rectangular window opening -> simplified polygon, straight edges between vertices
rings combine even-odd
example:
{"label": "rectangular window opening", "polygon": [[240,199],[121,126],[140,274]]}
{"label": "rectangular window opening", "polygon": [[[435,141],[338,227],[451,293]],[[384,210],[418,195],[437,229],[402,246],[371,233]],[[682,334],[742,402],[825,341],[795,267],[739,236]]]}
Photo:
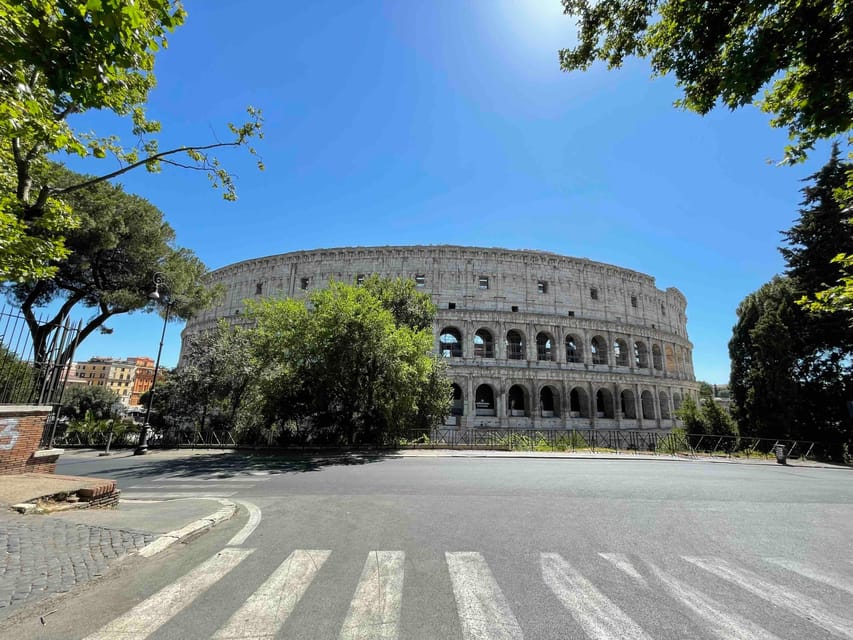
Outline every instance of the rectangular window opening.
{"label": "rectangular window opening", "polygon": [[519,307],[514,305],[511,307],[511,311],[513,312],[517,312],[519,311]]}
{"label": "rectangular window opening", "polygon": [[449,310],[453,310],[456,309],[456,303],[452,302],[448,303],[448,308]]}
{"label": "rectangular window opening", "polygon": [[301,290],[307,290],[309,286],[309,278],[305,277],[302,277],[300,281],[300,286]]}
{"label": "rectangular window opening", "polygon": [[568,316],[570,317],[574,317],[575,316],[575,312],[573,310],[569,310],[568,312]]}
{"label": "rectangular window opening", "polygon": [[424,287],[425,285],[425,275],[423,274],[416,274],[415,277],[415,282],[417,287]]}
{"label": "rectangular window opening", "polygon": [[482,289],[489,289],[489,277],[485,276],[479,276],[478,283],[479,288]]}
{"label": "rectangular window opening", "polygon": [[539,293],[547,293],[548,289],[548,285],[547,281],[541,280],[540,279],[537,283],[537,289]]}
{"label": "rectangular window opening", "polygon": [[263,283],[256,283],[255,291],[255,295],[262,295],[263,289]]}
{"label": "rectangular window opening", "polygon": [[598,289],[594,287],[590,287],[590,298],[593,300],[598,300],[599,298],[598,293]]}
{"label": "rectangular window opening", "polygon": [[356,279],[356,285],[360,286],[364,284],[365,278],[365,274],[357,274]]}
{"label": "rectangular window opening", "polygon": [[631,306],[635,308],[639,307],[638,306],[638,301],[637,296],[631,296]]}

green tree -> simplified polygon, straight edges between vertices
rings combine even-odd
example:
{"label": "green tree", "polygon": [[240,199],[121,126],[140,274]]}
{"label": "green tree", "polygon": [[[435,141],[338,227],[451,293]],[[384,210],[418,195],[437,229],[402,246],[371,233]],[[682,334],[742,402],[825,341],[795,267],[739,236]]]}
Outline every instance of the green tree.
{"label": "green tree", "polygon": [[30,364],[20,359],[20,357],[5,345],[0,342],[0,403],[9,403],[13,404],[20,403],[24,404],[33,402],[33,394],[37,379],[36,371]]}
{"label": "green tree", "polygon": [[704,422],[698,406],[691,396],[686,396],[683,400],[679,409],[675,411],[676,418],[682,422],[682,427],[687,434],[701,435],[706,433],[705,423]]}
{"label": "green tree", "polygon": [[734,436],[738,435],[738,430],[729,412],[721,407],[711,399],[703,399],[700,411],[701,418],[704,428],[704,432],[710,435],[723,436]]}
{"label": "green tree", "polygon": [[788,278],[777,277],[743,300],[737,310],[737,318],[729,348],[732,365],[730,387],[734,413],[741,434],[756,437],[796,437],[798,430],[795,411],[799,401],[799,359],[804,350],[803,335],[799,328],[805,324],[805,313],[795,304],[796,296],[795,288]]}
{"label": "green tree", "polygon": [[418,291],[416,283],[411,278],[402,278],[390,279],[372,275],[364,281],[362,286],[373,295],[379,299],[383,306],[391,312],[397,325],[410,327],[416,330],[420,330],[430,327],[436,312],[436,308],[428,294]]}
{"label": "green tree", "polygon": [[72,385],[64,392],[61,408],[61,415],[76,420],[82,420],[90,413],[93,419],[102,420],[112,416],[114,405],[119,402],[119,398],[115,392],[105,386],[91,385],[86,386],[78,385]]}
{"label": "green tree", "polygon": [[[183,23],[186,13],[178,0],[0,0],[0,279],[40,278],[51,274],[69,251],[64,242],[64,232],[76,224],[75,211],[67,202],[67,195],[141,167],[156,172],[163,163],[206,171],[215,186],[221,186],[227,199],[235,198],[233,178],[211,154],[215,149],[248,145],[252,138],[262,136],[260,112],[249,107],[249,122],[239,126],[228,124],[229,138],[209,144],[160,150],[155,137],[161,126],[144,112],[150,91],[157,83],[153,70],[155,54],[167,45],[167,35]],[[46,159],[60,152],[99,160],[111,155],[119,168],[69,184],[50,182]],[[91,110],[107,111],[129,122],[136,144],[124,147],[115,135],[101,135],[72,127],[73,116]]]}
{"label": "green tree", "polygon": [[701,399],[713,398],[714,392],[713,388],[710,383],[703,381],[699,381],[699,395]]}
{"label": "green tree", "polygon": [[565,14],[578,18],[578,46],[559,51],[561,68],[566,71],[585,70],[595,61],[605,61],[609,68],[619,68],[628,56],[648,58],[655,75],[673,74],[684,95],[676,104],[704,115],[721,102],[732,110],[754,102],[760,90],[765,89],[759,108],[772,115],[771,126],[787,129],[791,143],[786,149],[786,161],[800,161],[817,141],[850,134],[853,123],[853,7],[849,0],[824,0],[809,2],[794,0],[747,2],[736,1],[702,2],[695,0],[562,0]]}
{"label": "green tree", "polygon": [[318,441],[347,443],[379,442],[417,428],[427,428],[441,422],[450,410],[451,385],[443,373],[443,363],[432,355],[433,339],[431,330],[397,322],[393,313],[367,288],[332,282],[329,288],[312,292],[307,304],[293,300],[267,300],[250,305],[250,315],[257,323],[253,347],[255,359],[265,364],[255,399],[256,412],[265,425],[301,422],[310,424],[311,436]]}
{"label": "green tree", "polygon": [[[159,210],[144,199],[124,192],[120,186],[101,182],[67,195],[78,216],[79,226],[66,232],[67,246],[74,252],[66,259],[55,264],[55,274],[48,278],[7,283],[4,294],[20,306],[32,336],[36,362],[42,362],[52,332],[77,305],[94,311],[78,336],[78,344],[97,329],[108,331],[103,325],[113,316],[140,310],[151,311],[155,309],[149,298],[153,285],[152,277],[156,271],[164,273],[171,288],[171,318],[185,319],[206,306],[218,295],[218,289],[211,289],[202,283],[207,267],[188,249],[175,246],[175,234]],[[51,165],[52,181],[57,184],[68,184],[85,178],[56,165]],[[54,315],[40,318],[37,310],[56,301],[61,301]],[[64,363],[72,353],[70,345],[59,361]]]}

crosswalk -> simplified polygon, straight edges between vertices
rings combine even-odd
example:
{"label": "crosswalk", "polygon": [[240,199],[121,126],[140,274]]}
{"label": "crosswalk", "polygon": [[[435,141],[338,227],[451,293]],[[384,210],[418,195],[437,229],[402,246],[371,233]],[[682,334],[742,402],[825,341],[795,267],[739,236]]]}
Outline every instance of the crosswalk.
{"label": "crosswalk", "polygon": [[172,475],[137,481],[129,486],[120,486],[122,493],[122,499],[138,500],[210,497],[227,498],[233,496],[239,492],[247,490],[269,480],[278,473],[274,471],[244,471],[234,474],[216,473],[185,475]]}
{"label": "crosswalk", "polygon": [[[404,601],[408,582],[433,581],[433,589],[448,589],[456,606],[449,614],[456,618],[462,640],[519,640],[537,638],[536,629],[526,629],[518,587],[505,571],[493,571],[503,559],[474,551],[448,551],[436,559],[446,569],[428,574],[411,570],[412,561],[403,550],[372,550],[360,559],[354,552],[296,548],[274,562],[266,551],[262,566],[272,573],[240,572],[241,564],[260,550],[229,545],[219,552],[88,636],[87,640],[144,640],[180,616],[192,616],[197,606],[206,620],[214,610],[216,628],[198,634],[218,640],[249,640],[305,637],[298,625],[290,625],[301,602],[319,598],[329,610],[341,612],[336,624],[338,640],[394,640],[401,637],[437,638],[426,629],[400,631],[406,624]],[[529,574],[521,581],[536,592],[542,607],[571,627],[553,637],[583,637],[593,640],[646,640],[684,637],[741,640],[782,640],[786,638],[853,638],[853,565],[841,563],[832,570],[781,557],[755,558],[749,565],[713,556],[667,556],[650,559],[637,555],[604,552],[577,558],[545,550],[526,560]],[[246,600],[230,602],[227,612],[205,595],[218,583],[232,580],[235,585],[250,582],[255,590]],[[359,577],[340,585],[340,568],[330,568],[336,560],[348,566],[363,561]],[[671,618],[686,626],[679,631],[667,627],[658,613],[675,611]],[[327,573],[342,590],[329,591],[330,580],[320,580]],[[515,560],[512,573],[519,572]]]}

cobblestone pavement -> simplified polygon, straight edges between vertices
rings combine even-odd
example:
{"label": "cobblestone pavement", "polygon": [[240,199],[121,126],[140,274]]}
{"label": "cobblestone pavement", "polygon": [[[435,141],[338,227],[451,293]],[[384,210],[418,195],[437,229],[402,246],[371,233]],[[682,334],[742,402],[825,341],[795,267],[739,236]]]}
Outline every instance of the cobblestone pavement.
{"label": "cobblestone pavement", "polygon": [[0,511],[0,619],[7,617],[19,605],[51,594],[69,591],[73,587],[103,574],[111,563],[127,553],[141,548],[158,537],[156,534],[75,524],[47,516],[30,515],[24,516]]}

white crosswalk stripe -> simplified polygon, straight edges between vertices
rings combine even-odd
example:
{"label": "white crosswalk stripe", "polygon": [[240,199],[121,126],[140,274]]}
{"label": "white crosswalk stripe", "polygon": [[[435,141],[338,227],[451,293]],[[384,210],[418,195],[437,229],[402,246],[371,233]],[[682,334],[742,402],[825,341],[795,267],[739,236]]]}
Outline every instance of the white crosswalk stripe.
{"label": "white crosswalk stripe", "polygon": [[372,551],[366,560],[361,577],[340,634],[340,640],[393,640],[397,638],[403,589],[405,553],[401,551]]}
{"label": "white crosswalk stripe", "polygon": [[459,616],[465,640],[522,640],[523,633],[505,598],[482,555],[475,552],[447,552],[445,555],[451,578]]}
{"label": "white crosswalk stripe", "polygon": [[837,615],[830,611],[819,601],[786,587],[776,585],[748,570],[735,567],[723,559],[684,556],[685,560],[723,579],[733,583],[747,591],[777,606],[785,609],[819,626],[833,634],[846,638],[853,638],[853,621]]}
{"label": "white crosswalk stripe", "polygon": [[826,584],[840,590],[853,594],[853,581],[845,576],[835,573],[825,572],[787,558],[773,557],[766,557],[764,560],[799,574],[812,580]]}
{"label": "white crosswalk stripe", "polygon": [[92,635],[88,636],[85,640],[144,640],[189,605],[202,593],[228,573],[251,553],[252,549],[226,548],[174,582],[168,585]]}
{"label": "white crosswalk stripe", "polygon": [[300,600],[331,552],[327,550],[295,550],[212,638],[216,640],[271,640],[277,634],[296,605]]}
{"label": "white crosswalk stripe", "polygon": [[218,497],[226,498],[233,496],[239,492],[250,489],[257,484],[268,481],[276,474],[261,472],[243,472],[238,476],[231,476],[218,473],[188,476],[168,476],[139,480],[139,484],[135,484],[128,487],[122,487],[122,498],[127,500],[170,499]]}
{"label": "white crosswalk stripe", "polygon": [[[582,571],[558,553],[540,553],[538,566],[529,567],[539,581],[543,606],[565,609],[588,640],[650,640],[660,629],[661,617],[647,614],[634,600],[660,603],[662,598],[677,606],[672,618],[675,624],[695,624],[697,629],[684,635],[725,640],[780,640],[773,632],[734,610],[724,600],[741,597],[739,590],[730,596],[708,596],[702,582],[708,575],[697,571],[678,577],[660,563],[629,554],[599,553],[594,561],[601,566],[605,560],[629,578],[634,591],[601,586],[593,583],[598,570]],[[219,640],[272,640],[279,637],[299,637],[306,619],[293,613],[304,599],[311,609],[320,597],[326,609],[330,602],[319,585],[330,586],[329,578],[315,580],[325,571],[339,572],[341,562],[354,564],[359,559],[342,554],[332,569],[328,568],[332,550],[296,550],[292,551],[269,575],[257,580],[260,585],[244,602],[237,602],[217,620],[218,630],[209,629],[204,636]],[[333,605],[343,619],[326,621],[327,625],[339,630],[338,640],[395,640],[406,631],[403,605],[405,581],[425,579],[422,573],[407,577],[405,551],[369,551],[354,591],[336,589],[334,598],[351,596],[345,616],[342,602]],[[222,552],[193,569],[97,631],[85,640],[144,640],[175,617],[194,616],[192,605],[197,601],[197,611],[213,606],[213,595],[204,592],[224,578],[245,583],[247,566],[228,576],[254,550],[227,546]],[[524,631],[486,559],[479,552],[445,552],[444,557],[457,610],[449,615],[456,617],[464,640],[523,640]],[[803,627],[815,625],[838,637],[853,638],[853,623],[818,600],[719,558],[680,556],[684,560],[804,620]],[[827,573],[797,561],[765,558],[768,562],[837,588],[849,586],[850,578],[840,573]],[[799,629],[800,637],[810,637],[807,631]],[[442,580],[440,572],[428,580]],[[633,603],[623,609],[627,597]],[[635,620],[627,611],[637,611]]]}
{"label": "white crosswalk stripe", "polygon": [[650,636],[619,608],[557,553],[542,553],[541,558],[541,568],[544,581],[568,610],[590,639],[595,640],[651,640]]}

